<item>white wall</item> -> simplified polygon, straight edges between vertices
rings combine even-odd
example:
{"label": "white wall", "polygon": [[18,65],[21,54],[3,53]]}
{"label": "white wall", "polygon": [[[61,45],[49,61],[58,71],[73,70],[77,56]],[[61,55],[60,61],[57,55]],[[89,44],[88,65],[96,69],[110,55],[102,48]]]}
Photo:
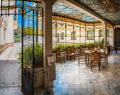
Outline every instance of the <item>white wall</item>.
{"label": "white wall", "polygon": [[13,20],[13,16],[11,14],[8,18],[8,28],[6,32],[6,38],[5,42],[8,43],[14,42],[14,31],[13,28],[14,30],[13,23],[14,25]]}
{"label": "white wall", "polygon": [[0,44],[2,44],[14,42],[14,37],[13,33],[14,35],[13,27],[14,29],[13,24],[13,16],[11,16],[13,15],[9,16],[4,15],[0,17],[1,20],[0,21],[1,25],[0,30]]}

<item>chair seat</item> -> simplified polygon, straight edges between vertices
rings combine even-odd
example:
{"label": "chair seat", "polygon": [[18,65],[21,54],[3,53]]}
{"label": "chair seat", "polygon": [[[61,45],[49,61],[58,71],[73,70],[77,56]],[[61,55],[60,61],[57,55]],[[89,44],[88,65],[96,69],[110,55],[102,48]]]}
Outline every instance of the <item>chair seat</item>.
{"label": "chair seat", "polygon": [[71,54],[67,54],[67,56],[71,56]]}
{"label": "chair seat", "polygon": [[91,62],[96,64],[97,63],[101,61],[96,61],[92,60]]}
{"label": "chair seat", "polygon": [[108,57],[106,55],[102,55],[101,53],[100,57],[103,58]]}
{"label": "chair seat", "polygon": [[64,55],[60,55],[56,56],[62,58],[63,57],[64,59]]}
{"label": "chair seat", "polygon": [[78,58],[83,59],[87,57],[83,55],[82,56],[81,54]]}
{"label": "chair seat", "polygon": [[75,55],[75,53],[71,53],[71,55]]}

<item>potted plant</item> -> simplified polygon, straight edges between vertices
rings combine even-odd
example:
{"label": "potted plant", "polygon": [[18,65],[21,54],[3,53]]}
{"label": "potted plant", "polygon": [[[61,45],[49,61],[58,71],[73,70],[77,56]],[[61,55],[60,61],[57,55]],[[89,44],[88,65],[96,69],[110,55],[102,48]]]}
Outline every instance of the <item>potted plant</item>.
{"label": "potted plant", "polygon": [[24,47],[23,54],[23,68],[21,68],[22,66],[22,52],[20,52],[18,56],[18,60],[20,65],[20,69],[23,69],[24,73],[24,75],[30,79],[33,79],[32,76],[32,69],[34,68],[34,85],[35,83],[34,87],[39,87],[43,86],[43,56],[42,49],[42,45],[34,45],[34,66],[33,66],[32,62],[33,64],[32,60],[33,62],[33,47],[31,44],[30,46]]}

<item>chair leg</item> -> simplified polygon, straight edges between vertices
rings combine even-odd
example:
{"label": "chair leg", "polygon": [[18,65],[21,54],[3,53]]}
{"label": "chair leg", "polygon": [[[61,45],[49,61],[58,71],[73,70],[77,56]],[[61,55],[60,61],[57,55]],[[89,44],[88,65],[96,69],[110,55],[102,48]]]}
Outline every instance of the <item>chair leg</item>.
{"label": "chair leg", "polygon": [[90,62],[91,72],[92,70],[92,62]]}
{"label": "chair leg", "polygon": [[106,59],[107,61],[107,66],[108,64],[108,58]]}
{"label": "chair leg", "polygon": [[100,72],[101,63],[99,61],[98,65],[98,69]]}
{"label": "chair leg", "polygon": [[71,62],[72,58],[70,55],[70,58],[69,56]]}
{"label": "chair leg", "polygon": [[91,68],[91,72],[92,70],[92,66],[90,66]]}
{"label": "chair leg", "polygon": [[60,61],[62,65],[62,58],[60,58]]}
{"label": "chair leg", "polygon": [[58,62],[58,58],[56,56],[56,62]]}

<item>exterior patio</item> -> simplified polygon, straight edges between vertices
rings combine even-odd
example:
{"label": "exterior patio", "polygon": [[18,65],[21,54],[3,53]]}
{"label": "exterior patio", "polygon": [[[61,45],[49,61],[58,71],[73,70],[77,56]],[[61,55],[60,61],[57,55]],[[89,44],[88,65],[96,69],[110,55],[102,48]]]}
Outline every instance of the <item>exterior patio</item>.
{"label": "exterior patio", "polygon": [[[0,35],[0,93],[2,95],[8,95],[8,91],[11,95],[66,95],[120,95],[120,82],[119,84],[120,78],[119,79],[120,74],[119,71],[120,51],[115,52],[113,47],[119,47],[120,45],[119,41],[120,29],[120,20],[118,16],[120,15],[120,6],[119,8],[120,0],[100,0],[102,1],[94,0],[38,0],[2,0],[0,3],[0,30],[1,28]],[[92,67],[92,63],[96,61],[93,54],[90,63],[87,60],[90,54],[86,53],[87,57],[85,59],[85,63],[79,63],[79,54],[83,56],[83,51],[81,54],[81,45],[85,50],[89,50],[89,46],[91,46],[95,49],[90,52],[92,54],[96,51],[96,47],[99,52],[97,50],[98,57],[101,58],[101,50],[105,51],[107,46],[108,50],[105,56],[108,60],[108,64],[100,62],[100,60],[97,60],[99,66],[94,66]],[[65,56],[60,57],[59,53],[57,58],[57,48],[59,52],[65,54]],[[58,62],[63,59],[65,61]],[[99,50],[97,46],[100,46]],[[102,69],[98,70],[98,67]],[[67,53],[70,51],[70,54]]]}

